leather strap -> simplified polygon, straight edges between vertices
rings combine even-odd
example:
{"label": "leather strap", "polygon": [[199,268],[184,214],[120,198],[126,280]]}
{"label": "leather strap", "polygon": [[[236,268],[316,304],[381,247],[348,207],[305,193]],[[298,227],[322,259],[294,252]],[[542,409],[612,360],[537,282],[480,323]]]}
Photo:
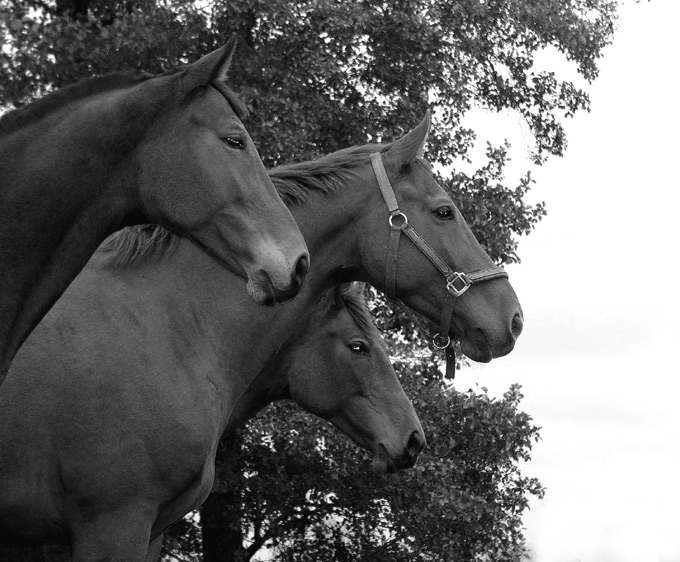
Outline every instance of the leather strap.
{"label": "leather strap", "polygon": [[414,244],[433,264],[446,278],[453,274],[452,270],[436,252],[417,232],[414,228],[409,225],[403,229],[404,234],[409,237]]}
{"label": "leather strap", "polygon": [[441,314],[439,327],[437,332],[433,337],[433,344],[440,349],[445,349],[450,345],[451,341],[448,334],[449,332],[450,322],[457,297],[450,292],[447,292]]}
{"label": "leather strap", "polygon": [[398,250],[401,230],[408,225],[407,218],[399,209],[396,197],[389,181],[380,153],[373,153],[371,156],[371,161],[376,178],[383,197],[390,213],[389,221],[390,227],[390,235],[388,243],[386,263],[385,286],[385,291],[387,296],[392,299],[396,299],[396,282],[398,259]]}
{"label": "leather strap", "polygon": [[445,353],[446,365],[445,378],[449,380],[454,380],[456,372],[456,364],[455,349],[453,345],[451,345],[446,348]]}
{"label": "leather strap", "polygon": [[470,273],[464,274],[468,279],[470,284],[481,282],[497,278],[508,278],[508,275],[506,271],[498,267],[494,267],[476,271]]}
{"label": "leather strap", "polygon": [[[452,380],[455,378],[456,366],[456,360],[455,347],[452,342],[446,341],[447,345],[444,350],[445,352],[445,359],[446,365],[445,378]],[[428,330],[401,300],[390,299],[387,301],[400,308],[403,313],[407,316],[416,327],[427,334]],[[435,341],[436,336],[432,339]],[[441,317],[445,317],[443,313]]]}
{"label": "leather strap", "polygon": [[399,211],[397,200],[388,178],[382,159],[382,154],[378,152],[371,154],[371,161],[378,184],[389,211],[392,214]]}

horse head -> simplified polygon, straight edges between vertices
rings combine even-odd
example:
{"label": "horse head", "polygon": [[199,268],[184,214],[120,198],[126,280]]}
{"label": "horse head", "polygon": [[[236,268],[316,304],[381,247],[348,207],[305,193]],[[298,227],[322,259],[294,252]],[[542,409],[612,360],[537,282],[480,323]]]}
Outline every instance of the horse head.
{"label": "horse head", "polygon": [[521,331],[523,321],[521,307],[504,271],[497,267],[478,242],[450,197],[436,181],[430,165],[420,156],[430,127],[429,111],[422,122],[405,136],[371,156],[372,167],[364,168],[364,178],[372,184],[375,195],[362,223],[361,252],[370,282],[393,298],[398,299],[440,326],[439,338],[446,346],[451,339],[459,338],[463,352],[474,361],[486,362],[509,353]]}
{"label": "horse head", "polygon": [[150,99],[157,115],[144,135],[142,145],[136,156],[140,187],[141,206],[148,222],[159,223],[188,238],[233,272],[246,279],[248,294],[260,304],[271,304],[291,298],[296,295],[308,270],[309,256],[305,243],[290,213],[278,196],[256,149],[240,119],[246,112],[245,106],[227,86],[225,80],[236,44],[234,36],[227,44],[180,71],[161,76],[141,83],[136,94],[139,107],[148,107]]}
{"label": "horse head", "polygon": [[422,427],[411,403],[405,394],[389,359],[385,343],[371,319],[364,303],[361,284],[338,286],[323,296],[314,311],[304,334],[293,344],[287,367],[290,396],[306,410],[332,422],[358,445],[372,452],[374,468],[381,472],[391,472],[412,466],[426,443]]}

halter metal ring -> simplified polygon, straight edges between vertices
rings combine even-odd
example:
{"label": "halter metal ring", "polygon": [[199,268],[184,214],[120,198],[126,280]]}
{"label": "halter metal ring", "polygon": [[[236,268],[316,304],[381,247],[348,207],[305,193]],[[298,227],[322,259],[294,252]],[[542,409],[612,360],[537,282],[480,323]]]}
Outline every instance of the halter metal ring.
{"label": "halter metal ring", "polygon": [[451,338],[448,336],[445,337],[439,333],[438,333],[433,336],[432,342],[434,347],[438,349],[445,349],[449,346],[451,342]]}
{"label": "halter metal ring", "polygon": [[[389,219],[389,223],[391,228],[395,229],[402,230],[408,226],[408,219],[406,215],[398,210],[391,213]],[[404,221],[400,224],[395,224],[394,221],[395,218],[400,218]]]}

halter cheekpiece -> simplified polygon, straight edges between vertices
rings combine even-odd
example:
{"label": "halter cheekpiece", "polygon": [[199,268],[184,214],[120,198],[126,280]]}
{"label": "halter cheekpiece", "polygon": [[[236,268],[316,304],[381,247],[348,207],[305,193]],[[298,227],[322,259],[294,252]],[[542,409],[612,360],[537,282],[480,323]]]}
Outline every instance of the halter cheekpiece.
{"label": "halter cheekpiece", "polygon": [[446,350],[447,368],[447,376],[452,379],[455,374],[455,358],[451,339],[448,333],[456,299],[462,295],[474,284],[498,278],[508,278],[508,274],[500,267],[494,267],[467,273],[453,271],[446,263],[409,223],[408,218],[399,208],[394,191],[388,178],[382,159],[381,153],[372,153],[371,158],[372,167],[380,189],[389,211],[390,234],[387,251],[385,285],[387,298],[399,301],[396,294],[396,279],[400,234],[404,233],[441,273],[446,281],[446,296],[437,333],[432,338],[433,345],[437,348]]}

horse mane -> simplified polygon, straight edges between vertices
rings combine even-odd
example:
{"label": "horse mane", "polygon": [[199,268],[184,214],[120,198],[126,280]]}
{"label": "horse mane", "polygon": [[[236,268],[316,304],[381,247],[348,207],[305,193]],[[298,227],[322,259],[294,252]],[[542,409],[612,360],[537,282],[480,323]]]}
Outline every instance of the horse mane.
{"label": "horse mane", "polygon": [[[353,169],[363,164],[372,153],[387,150],[390,144],[370,144],[341,150],[313,161],[282,165],[271,169],[269,174],[279,194],[287,205],[307,202],[313,193],[327,193],[336,191],[343,182],[354,174]],[[132,267],[148,261],[156,262],[176,248],[180,238],[161,226],[148,224],[127,227],[109,236],[98,249],[98,253],[107,254],[104,264],[116,268]]]}
{"label": "horse mane", "polygon": [[153,263],[158,261],[175,250],[181,238],[160,225],[146,224],[127,227],[114,233],[104,240],[97,250],[97,254],[105,254],[104,265],[115,268],[133,267],[144,263]]}
{"label": "horse mane", "polygon": [[309,201],[310,196],[315,193],[327,193],[337,191],[340,185],[355,174],[354,169],[366,162],[371,153],[387,151],[392,144],[366,144],[347,148],[319,158],[315,160],[297,163],[280,165],[270,170],[269,175],[280,196],[287,205],[294,203],[304,204]]}
{"label": "horse mane", "polygon": [[0,117],[0,133],[9,133],[36,122],[51,113],[71,103],[102,93],[135,86],[153,77],[152,75],[137,75],[130,73],[113,73],[102,76],[85,78],[73,84],[57,89],[22,107],[9,112]]}
{"label": "horse mane", "polygon": [[[148,224],[127,227],[109,236],[99,247],[98,253],[110,254],[105,259],[105,265],[118,268],[131,267],[144,263],[152,263],[161,259],[177,247],[180,237],[161,226]],[[363,284],[357,283],[350,283],[347,289],[342,290],[342,303],[349,313],[353,320],[364,334],[370,337],[374,334],[376,328],[363,294]],[[324,314],[333,308],[337,307],[336,292],[340,289],[336,287],[325,292],[318,301],[318,312]]]}
{"label": "horse mane", "polygon": [[[183,63],[163,73],[155,75],[143,73],[123,72],[112,73],[101,76],[84,78],[74,83],[51,92],[22,107],[8,112],[0,116],[0,133],[7,134],[34,123],[55,111],[70,104],[98,94],[134,87],[150,79],[177,74],[189,66]],[[247,106],[225,83],[215,81],[214,85],[224,96],[239,119],[243,119],[248,113]]]}

